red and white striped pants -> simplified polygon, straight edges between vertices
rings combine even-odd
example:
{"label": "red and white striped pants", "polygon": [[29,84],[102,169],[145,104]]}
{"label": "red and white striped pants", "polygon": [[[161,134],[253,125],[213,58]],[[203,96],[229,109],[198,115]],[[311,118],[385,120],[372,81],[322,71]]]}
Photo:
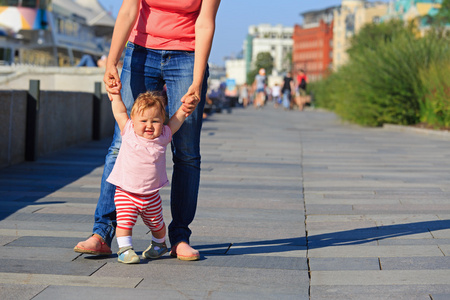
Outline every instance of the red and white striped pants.
{"label": "red and white striped pants", "polygon": [[114,199],[117,215],[117,228],[128,230],[132,230],[137,220],[137,216],[140,215],[146,225],[153,233],[163,229],[164,225],[162,210],[162,204],[160,195],[158,191],[151,194],[142,195],[130,193],[116,186],[116,190]]}

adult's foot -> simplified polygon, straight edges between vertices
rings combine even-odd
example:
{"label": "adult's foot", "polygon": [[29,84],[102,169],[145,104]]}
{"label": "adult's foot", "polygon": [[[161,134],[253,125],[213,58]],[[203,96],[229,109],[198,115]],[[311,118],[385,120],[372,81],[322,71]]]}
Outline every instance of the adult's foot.
{"label": "adult's foot", "polygon": [[112,253],[111,249],[98,234],[93,234],[92,236],[85,241],[80,242],[74,247],[74,251],[80,253],[98,255],[111,255]]}
{"label": "adult's foot", "polygon": [[200,254],[198,250],[193,249],[190,245],[185,242],[181,242],[172,247],[170,254],[172,257],[176,257],[180,260],[187,261],[192,261],[199,260],[200,258]]}

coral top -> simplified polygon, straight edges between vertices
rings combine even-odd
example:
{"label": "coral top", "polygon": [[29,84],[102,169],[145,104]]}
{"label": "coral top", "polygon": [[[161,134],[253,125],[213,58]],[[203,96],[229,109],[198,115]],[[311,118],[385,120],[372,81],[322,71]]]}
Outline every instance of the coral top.
{"label": "coral top", "polygon": [[148,194],[157,191],[169,183],[166,171],[166,160],[165,155],[166,151],[166,147],[173,137],[170,128],[166,124],[163,128],[162,134],[158,137],[154,139],[146,139],[135,134],[131,120],[128,120],[122,132],[122,144],[116,161],[113,169],[106,181],[121,188],[126,191],[137,194]]}
{"label": "coral top", "polygon": [[194,51],[195,47],[195,23],[200,11],[202,0],[141,0],[139,17],[130,35],[129,41],[147,48],[165,50],[181,50]]}

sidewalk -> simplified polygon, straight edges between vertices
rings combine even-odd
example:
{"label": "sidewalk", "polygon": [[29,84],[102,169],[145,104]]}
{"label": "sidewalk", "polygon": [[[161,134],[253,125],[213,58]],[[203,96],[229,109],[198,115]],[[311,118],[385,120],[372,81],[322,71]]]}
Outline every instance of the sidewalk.
{"label": "sidewalk", "polygon": [[[231,114],[214,114],[204,123],[202,139],[202,175],[197,214],[192,226],[191,244],[202,253],[202,260],[195,262],[183,262],[166,255],[157,261],[142,260],[140,265],[124,265],[117,262],[117,255],[101,258],[75,253],[72,249],[77,242],[86,238],[92,230],[94,211],[99,192],[102,165],[109,141],[91,142],[39,160],[0,170],[0,299],[186,299],[450,299],[450,140],[438,137],[378,128],[365,128],[341,123],[332,113],[318,111],[286,112],[267,107],[262,110],[235,108]],[[139,255],[148,245],[151,238],[141,220],[136,226],[133,235],[133,244]],[[170,223],[169,188],[163,188],[162,194],[165,221]],[[118,250],[114,239],[113,252]]]}

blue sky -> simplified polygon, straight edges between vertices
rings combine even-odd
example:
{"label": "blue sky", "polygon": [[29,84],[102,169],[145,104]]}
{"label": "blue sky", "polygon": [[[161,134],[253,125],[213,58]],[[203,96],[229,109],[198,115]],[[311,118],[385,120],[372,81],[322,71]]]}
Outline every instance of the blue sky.
{"label": "blue sky", "polygon": [[[327,7],[340,5],[341,0],[315,0],[311,1],[277,0],[222,0],[219,9],[216,22],[216,32],[210,57],[210,62],[220,65],[224,64],[223,57],[230,56],[238,54],[242,49],[243,42],[247,34],[249,26],[267,23],[274,25],[281,24],[287,26],[293,26],[301,23],[300,13],[312,10],[322,9]],[[112,11],[113,16],[116,16],[122,2],[121,0],[98,0],[108,11]]]}

